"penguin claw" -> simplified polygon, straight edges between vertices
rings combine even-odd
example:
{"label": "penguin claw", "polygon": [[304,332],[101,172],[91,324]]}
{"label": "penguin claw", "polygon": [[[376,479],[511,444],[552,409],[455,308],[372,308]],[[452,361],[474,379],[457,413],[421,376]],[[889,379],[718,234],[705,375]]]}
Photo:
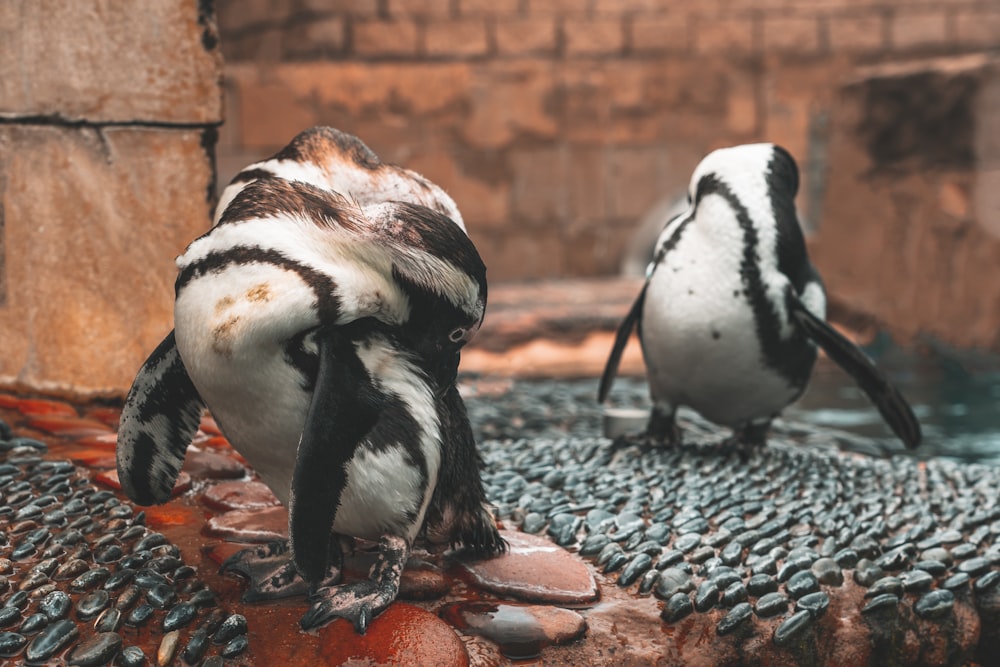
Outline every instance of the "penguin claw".
{"label": "penguin claw", "polygon": [[[249,579],[249,584],[241,600],[246,603],[269,601],[308,594],[309,585],[298,573],[288,555],[287,543],[277,542],[266,545],[245,549],[228,558],[220,567],[220,573],[236,573]],[[339,580],[339,570],[331,568],[325,581],[332,585]]]}
{"label": "penguin claw", "polygon": [[312,597],[317,600],[300,620],[300,626],[304,632],[319,628],[336,618],[343,618],[350,621],[359,634],[365,634],[372,619],[386,609],[395,599],[398,589],[394,587],[384,587],[370,580],[365,580],[346,585],[319,588]]}

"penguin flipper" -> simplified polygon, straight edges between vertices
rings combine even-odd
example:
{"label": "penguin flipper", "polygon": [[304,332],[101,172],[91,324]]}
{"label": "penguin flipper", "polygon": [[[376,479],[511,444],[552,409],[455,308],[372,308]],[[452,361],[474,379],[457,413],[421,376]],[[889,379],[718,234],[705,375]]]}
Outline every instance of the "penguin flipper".
{"label": "penguin flipper", "polygon": [[828,356],[853,378],[873,403],[892,430],[907,447],[914,448],[920,444],[922,436],[921,428],[909,404],[900,392],[874,364],[863,351],[824,321],[812,314],[797,297],[789,293],[789,311],[797,324],[826,352]]}
{"label": "penguin flipper", "polygon": [[604,403],[616,375],[625,347],[632,332],[640,318],[648,285],[648,281],[643,287],[628,313],[619,326],[614,343],[601,378],[598,391],[598,403]]}
{"label": "penguin flipper", "polygon": [[171,331],[147,359],[139,371],[126,398],[121,414],[116,449],[117,469],[122,489],[130,499],[141,505],[159,504],[169,500],[175,482],[182,466],[187,448],[197,431],[205,405],[192,382],[176,347],[174,331]]}
{"label": "penguin flipper", "polygon": [[338,326],[318,331],[319,365],[314,392],[298,447],[289,500],[289,535],[293,561],[298,571],[306,581],[317,585],[327,572],[331,531],[342,492],[347,482],[346,466],[362,439],[376,423],[381,409],[381,396],[376,390],[351,341]]}

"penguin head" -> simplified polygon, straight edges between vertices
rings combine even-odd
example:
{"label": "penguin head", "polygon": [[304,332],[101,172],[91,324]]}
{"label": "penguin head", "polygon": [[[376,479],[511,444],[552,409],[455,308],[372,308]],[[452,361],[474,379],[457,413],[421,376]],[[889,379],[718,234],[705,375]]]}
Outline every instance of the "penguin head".
{"label": "penguin head", "polygon": [[393,280],[400,288],[407,301],[407,317],[396,329],[394,335],[401,344],[416,353],[428,374],[442,390],[454,384],[462,347],[474,337],[483,320],[487,295],[486,268],[473,243],[461,228],[444,214],[420,205],[401,202],[379,205],[379,211],[367,210],[376,225],[376,234],[390,250]]}
{"label": "penguin head", "polygon": [[780,200],[793,201],[799,186],[799,172],[795,160],[787,150],[771,142],[739,145],[716,150],[706,156],[696,167],[689,184],[688,194],[689,204],[696,207],[701,196],[712,189],[712,184],[721,181],[737,194],[742,201],[749,203],[754,201],[769,202]]}

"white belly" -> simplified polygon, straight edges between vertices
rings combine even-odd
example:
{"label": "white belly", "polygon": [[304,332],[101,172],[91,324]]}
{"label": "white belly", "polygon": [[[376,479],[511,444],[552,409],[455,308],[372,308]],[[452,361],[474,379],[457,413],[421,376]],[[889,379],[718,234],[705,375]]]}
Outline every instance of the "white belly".
{"label": "white belly", "polygon": [[[244,457],[284,505],[288,503],[297,450],[313,394],[303,387],[304,377],[286,359],[287,340],[318,325],[311,307],[315,297],[298,277],[276,267],[257,265],[253,267],[232,267],[210,278],[190,281],[178,296],[175,308],[175,330],[178,349],[193,382],[228,440]],[[411,377],[399,373],[398,360],[392,350],[376,346],[362,353],[361,359],[383,390],[399,397],[413,414],[419,412],[426,432],[412,435],[420,438],[429,478],[423,481],[415,469],[405,467],[400,447],[385,442],[377,451],[360,446],[347,466],[347,480],[332,530],[341,534],[374,539],[387,532],[414,538],[432,494],[440,461],[436,410],[432,394],[424,387],[415,387]]]}
{"label": "white belly", "polygon": [[798,395],[799,390],[765,364],[752,309],[744,294],[740,275],[741,245],[736,239],[705,238],[698,230],[689,227],[652,276],[648,287],[642,316],[641,333],[649,383],[653,399],[676,407],[684,404],[714,422],[729,426],[738,426],[750,420],[774,415]]}

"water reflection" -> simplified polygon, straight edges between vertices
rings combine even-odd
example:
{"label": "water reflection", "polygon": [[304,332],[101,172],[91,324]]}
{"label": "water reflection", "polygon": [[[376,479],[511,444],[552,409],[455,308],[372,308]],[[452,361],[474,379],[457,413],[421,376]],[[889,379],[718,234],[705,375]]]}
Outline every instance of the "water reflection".
{"label": "water reflection", "polygon": [[[967,461],[1000,462],[1000,356],[951,350],[937,345],[928,345],[922,352],[906,351],[894,346],[884,337],[865,349],[898,386],[910,402],[923,428],[925,442],[915,454],[921,457],[940,456]],[[840,429],[868,437],[893,440],[893,435],[872,405],[846,374],[824,358],[816,367],[809,389],[800,401],[784,411],[787,418]]]}

